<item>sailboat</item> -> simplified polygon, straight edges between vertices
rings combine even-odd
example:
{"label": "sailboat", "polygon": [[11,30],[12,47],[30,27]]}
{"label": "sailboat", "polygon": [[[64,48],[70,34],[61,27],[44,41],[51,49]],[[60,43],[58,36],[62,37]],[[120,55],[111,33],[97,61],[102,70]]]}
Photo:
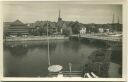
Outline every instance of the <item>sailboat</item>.
{"label": "sailboat", "polygon": [[50,55],[49,50],[49,45],[50,47],[49,42],[49,37],[48,32],[49,34],[49,30],[48,27],[49,29],[48,25],[48,21],[47,23],[47,36],[48,48],[48,71],[51,72],[59,72],[64,68],[60,65],[51,65]]}
{"label": "sailboat", "polygon": [[[73,74],[70,76],[70,79],[72,75],[76,75],[79,74],[79,73],[71,71],[71,66],[73,65],[71,63],[69,63],[69,69],[70,69],[69,72],[66,72],[66,71],[65,72],[63,71],[63,72],[61,71],[63,68],[61,65],[57,65],[57,64],[56,65],[53,65],[51,64],[51,60],[50,60],[50,53],[49,53],[50,51],[49,48],[50,48],[49,46],[51,45],[49,44],[49,36],[48,33],[49,33],[49,29],[48,29],[49,27],[48,27],[48,22],[47,22],[47,41],[48,43],[47,44],[48,44],[48,50],[47,53],[48,53],[48,71],[55,74],[57,73],[57,78],[63,77],[63,78],[68,78],[70,74]],[[99,77],[94,74],[92,71],[91,75],[89,73],[85,73],[84,76],[89,78],[98,78]],[[67,75],[68,77],[65,77],[63,76],[64,74],[65,73],[65,75]],[[82,78],[82,77],[78,77],[78,78]],[[92,76],[91,76],[92,75]],[[92,77],[93,76],[93,77]]]}

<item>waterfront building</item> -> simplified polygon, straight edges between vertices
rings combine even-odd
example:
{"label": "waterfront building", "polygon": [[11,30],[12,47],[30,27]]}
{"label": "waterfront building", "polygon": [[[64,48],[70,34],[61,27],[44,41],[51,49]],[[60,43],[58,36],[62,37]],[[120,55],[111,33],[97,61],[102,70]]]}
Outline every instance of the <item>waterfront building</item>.
{"label": "waterfront building", "polygon": [[29,33],[30,35],[34,35],[34,33],[36,30],[34,26],[36,24],[32,23],[28,23],[27,25],[29,28]]}
{"label": "waterfront building", "polygon": [[99,28],[99,32],[102,33],[104,32],[104,29],[103,28]]}
{"label": "waterfront building", "polygon": [[62,35],[64,30],[65,29],[67,28],[67,25],[63,22],[60,32]]}
{"label": "waterfront building", "polygon": [[10,26],[11,22],[5,22],[3,23],[4,27],[3,30],[4,36],[7,36],[7,30]]}
{"label": "waterfront building", "polygon": [[46,21],[36,21],[36,22],[31,24],[30,26],[31,30],[31,34],[34,35],[46,35],[47,33],[47,27],[49,30],[49,34],[57,34],[58,33],[57,30],[56,22]]}
{"label": "waterfront building", "polygon": [[109,33],[110,31],[110,29],[106,29],[106,33]]}
{"label": "waterfront building", "polygon": [[6,34],[7,32],[7,35],[14,36],[25,36],[29,34],[29,29],[27,25],[23,23],[19,20],[17,20],[11,23],[10,24],[6,30],[7,30]]}
{"label": "waterfront building", "polygon": [[80,31],[80,34],[85,34],[86,32],[86,28],[82,28]]}
{"label": "waterfront building", "polygon": [[54,35],[58,34],[57,25],[56,27],[56,22],[50,22],[49,20],[48,25],[48,27],[47,27],[49,31],[49,34]]}

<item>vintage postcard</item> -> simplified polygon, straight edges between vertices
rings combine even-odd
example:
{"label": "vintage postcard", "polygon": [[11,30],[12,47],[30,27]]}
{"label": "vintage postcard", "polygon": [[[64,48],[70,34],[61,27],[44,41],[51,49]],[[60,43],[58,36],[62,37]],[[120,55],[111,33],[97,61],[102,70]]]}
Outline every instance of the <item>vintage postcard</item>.
{"label": "vintage postcard", "polygon": [[[99,81],[102,82],[118,82],[116,81]],[[17,82],[29,82],[27,81],[14,81]],[[84,81],[87,82],[99,82],[97,81]],[[1,81],[4,82],[14,82],[12,81]],[[31,82],[39,82],[37,81],[28,81]],[[117,81],[120,82],[126,82],[124,81]],[[44,81],[39,81],[42,82]]]}
{"label": "vintage postcard", "polygon": [[124,6],[124,2],[108,3],[101,3],[103,2],[96,3],[96,0],[95,3],[88,3],[85,1],[2,1],[3,31],[3,38],[2,42],[3,46],[3,69],[2,74],[3,78],[36,78],[47,79],[45,78],[53,79],[57,78],[66,79],[86,79],[115,78],[124,78],[122,82],[125,78],[126,65],[125,52],[126,47],[124,47],[125,43],[124,37],[126,32],[125,29],[124,14],[125,11]]}

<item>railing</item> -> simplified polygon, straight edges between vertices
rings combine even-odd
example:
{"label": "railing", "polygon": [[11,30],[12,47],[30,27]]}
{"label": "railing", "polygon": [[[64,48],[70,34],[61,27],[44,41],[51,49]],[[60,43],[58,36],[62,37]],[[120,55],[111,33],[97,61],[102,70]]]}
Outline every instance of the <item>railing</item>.
{"label": "railing", "polygon": [[[64,67],[62,71],[61,71],[64,77],[82,77],[82,68],[83,70],[82,66],[72,66],[72,70],[70,71],[68,66],[67,66],[65,67]],[[58,77],[56,76],[60,73],[58,72],[49,72],[48,76],[53,77]]]}

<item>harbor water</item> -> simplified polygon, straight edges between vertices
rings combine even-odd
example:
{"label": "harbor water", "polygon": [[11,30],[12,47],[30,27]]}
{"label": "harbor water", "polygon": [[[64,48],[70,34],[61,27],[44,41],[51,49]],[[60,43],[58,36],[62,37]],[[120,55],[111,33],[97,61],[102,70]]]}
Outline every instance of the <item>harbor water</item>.
{"label": "harbor water", "polygon": [[[49,72],[48,71],[48,49],[47,51],[48,47],[47,41],[26,41],[22,42],[4,42],[4,50],[3,54],[4,58],[4,76],[9,77],[47,77]],[[100,48],[104,48],[103,46],[93,45],[94,44],[78,41],[68,40],[68,39],[66,40],[50,40],[50,60],[52,65],[60,65],[64,67],[62,68],[69,71],[68,66],[69,63],[73,64],[72,65],[72,70],[81,70],[75,68],[79,68],[86,64],[88,64],[89,60],[88,57],[89,57],[91,53]],[[121,56],[123,55],[116,52],[111,54],[110,64],[107,72],[108,74],[107,78],[108,77],[121,77],[121,73],[120,71],[122,66],[121,65]]]}

